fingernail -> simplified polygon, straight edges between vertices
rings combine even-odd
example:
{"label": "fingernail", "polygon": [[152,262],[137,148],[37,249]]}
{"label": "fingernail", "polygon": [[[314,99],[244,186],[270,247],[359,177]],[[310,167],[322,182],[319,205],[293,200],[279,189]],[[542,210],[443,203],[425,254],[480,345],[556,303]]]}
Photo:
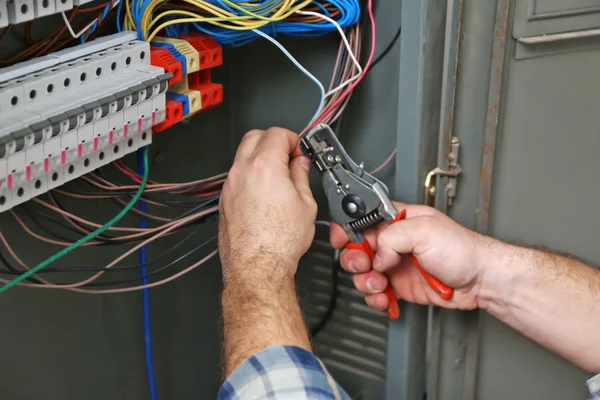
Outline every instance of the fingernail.
{"label": "fingernail", "polygon": [[359,272],[356,264],[357,264],[355,260],[351,260],[348,265],[348,267],[352,272],[357,273]]}
{"label": "fingernail", "polygon": [[373,262],[373,266],[376,267],[378,267],[381,262],[381,259],[379,255],[376,255],[374,258]]}
{"label": "fingernail", "polygon": [[311,168],[311,163],[310,159],[306,157],[302,157],[300,161],[301,167],[307,171],[308,172],[310,172]]}
{"label": "fingernail", "polygon": [[367,287],[370,291],[375,292],[379,292],[383,290],[383,288],[379,280],[375,278],[372,277],[367,280]]}
{"label": "fingernail", "polygon": [[366,297],[365,300],[366,303],[369,307],[374,308],[373,303],[372,305],[372,301],[370,297]]}

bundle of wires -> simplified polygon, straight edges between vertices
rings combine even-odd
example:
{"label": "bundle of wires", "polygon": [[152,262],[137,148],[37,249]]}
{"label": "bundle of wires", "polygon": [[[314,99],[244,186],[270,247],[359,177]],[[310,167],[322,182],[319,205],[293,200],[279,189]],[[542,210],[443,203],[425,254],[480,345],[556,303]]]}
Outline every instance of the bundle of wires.
{"label": "bundle of wires", "polygon": [[174,37],[194,31],[206,33],[212,36],[221,44],[236,46],[242,45],[258,38],[257,30],[275,36],[282,34],[293,36],[319,36],[335,30],[335,26],[321,18],[301,15],[297,11],[307,11],[318,12],[334,20],[344,29],[356,24],[360,16],[359,0],[330,0],[324,1],[302,0],[263,0],[251,1],[229,0],[182,0],[176,1],[148,0],[126,0],[125,29],[136,30],[141,38],[151,41],[163,28],[169,36]]}
{"label": "bundle of wires", "polygon": [[[216,250],[191,266],[172,274],[167,274],[185,261],[189,266],[189,259],[196,253],[212,244],[214,250],[214,236],[180,256],[183,246],[203,230],[201,224],[216,216],[218,211],[217,204],[225,174],[192,182],[162,184],[147,179],[147,171],[141,176],[121,162],[116,162],[115,166],[131,184],[122,184],[108,178],[101,172],[92,173],[82,179],[90,186],[90,190],[82,191],[63,187],[48,194],[48,201],[37,198],[28,203],[9,212],[25,232],[38,240],[68,249],[76,243],[77,247],[134,245],[105,266],[43,267],[30,274],[31,268],[19,256],[5,237],[0,232],[0,239],[13,261],[1,254],[0,265],[5,265],[0,274],[17,275],[16,283],[27,287],[59,289],[95,294],[116,293],[140,290],[164,284],[200,266],[216,254]],[[108,226],[95,223],[66,210],[58,196],[85,199],[111,199],[122,213],[133,213],[148,219],[150,227],[117,226],[115,222]],[[151,260],[132,265],[122,265],[123,261],[139,249],[161,238],[175,235],[178,240],[176,244]],[[138,286],[139,278],[98,281],[104,274],[140,270],[146,266],[151,269],[143,278],[169,275],[162,279]],[[79,273],[93,273],[90,277],[77,282],[67,282],[55,283],[46,277],[51,274],[65,275],[64,272]],[[144,211],[133,205],[140,199],[157,209],[165,209],[176,216],[169,216],[154,212]],[[64,231],[80,239],[64,237]],[[5,285],[0,288],[0,293],[10,286]],[[2,278],[0,282],[8,283],[8,279]],[[96,289],[99,287],[111,287],[107,289]],[[62,228],[57,233],[55,226]]]}

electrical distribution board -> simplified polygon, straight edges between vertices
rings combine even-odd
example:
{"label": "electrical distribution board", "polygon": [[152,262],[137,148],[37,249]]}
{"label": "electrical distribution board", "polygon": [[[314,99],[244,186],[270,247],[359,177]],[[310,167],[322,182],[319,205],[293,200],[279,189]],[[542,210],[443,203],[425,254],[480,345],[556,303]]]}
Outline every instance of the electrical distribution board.
{"label": "electrical distribution board", "polygon": [[182,39],[157,38],[152,44],[137,40],[135,33],[127,32],[109,36],[20,64],[0,70],[0,213],[149,144],[152,139],[152,130],[162,131],[202,110],[209,109],[222,101],[222,85],[211,82],[211,68],[220,65],[222,61],[221,48],[209,37],[197,35]]}

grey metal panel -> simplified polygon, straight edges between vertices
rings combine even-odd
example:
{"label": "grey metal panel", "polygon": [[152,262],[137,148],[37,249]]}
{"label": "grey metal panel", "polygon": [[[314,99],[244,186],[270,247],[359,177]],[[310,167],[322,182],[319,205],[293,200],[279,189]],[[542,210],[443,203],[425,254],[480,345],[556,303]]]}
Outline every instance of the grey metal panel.
{"label": "grey metal panel", "polygon": [[513,37],[516,38],[561,32],[575,31],[587,29],[596,28],[600,26],[600,0],[519,0],[514,2],[516,7],[515,22],[513,29]]}
{"label": "grey metal panel", "polygon": [[[501,138],[497,152],[490,220],[492,234],[506,240],[514,240],[532,245],[544,245],[554,249],[570,252],[596,263],[600,262],[600,249],[596,241],[600,234],[600,214],[586,211],[596,209],[599,192],[591,182],[596,182],[596,172],[600,166],[600,137],[597,132],[600,121],[600,115],[594,106],[600,86],[596,65],[600,62],[600,51],[594,50],[511,62],[501,121]],[[542,398],[547,399],[586,398],[584,385],[585,373],[491,318],[485,317],[483,323],[479,371],[478,398]]]}
{"label": "grey metal panel", "polygon": [[[439,89],[442,81],[445,17],[446,2],[434,0],[428,1],[405,1],[402,5],[402,27],[400,63],[400,101],[398,113],[398,153],[396,169],[396,198],[404,202],[418,203],[423,201],[423,182],[427,171],[433,168],[436,163],[441,94]],[[401,320],[390,322],[389,335],[387,399],[421,399],[425,393],[425,360],[427,309],[421,306],[401,303]]]}

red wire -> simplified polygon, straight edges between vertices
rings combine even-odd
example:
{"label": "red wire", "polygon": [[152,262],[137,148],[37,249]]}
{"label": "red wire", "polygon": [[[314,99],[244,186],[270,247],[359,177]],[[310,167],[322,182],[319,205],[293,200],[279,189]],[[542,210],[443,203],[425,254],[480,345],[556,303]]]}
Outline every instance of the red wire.
{"label": "red wire", "polygon": [[376,24],[373,12],[372,0],[368,0],[368,12],[371,24],[371,31],[372,41],[370,54],[367,62],[360,77],[351,84],[336,101],[325,110],[317,120],[312,123],[311,128],[315,126],[321,122],[329,114],[334,111],[337,106],[344,101],[344,100],[354,89],[362,80],[371,66],[374,56],[376,44]]}

